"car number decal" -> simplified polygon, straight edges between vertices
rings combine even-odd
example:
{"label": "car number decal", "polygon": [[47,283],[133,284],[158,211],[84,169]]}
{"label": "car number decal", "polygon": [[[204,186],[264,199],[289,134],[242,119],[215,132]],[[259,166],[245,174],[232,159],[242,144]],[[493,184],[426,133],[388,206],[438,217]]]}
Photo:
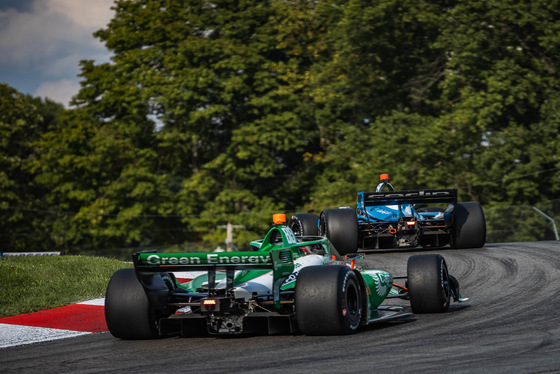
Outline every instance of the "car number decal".
{"label": "car number decal", "polygon": [[293,244],[297,243],[297,240],[293,232],[290,228],[286,227],[283,227],[282,229],[289,244]]}

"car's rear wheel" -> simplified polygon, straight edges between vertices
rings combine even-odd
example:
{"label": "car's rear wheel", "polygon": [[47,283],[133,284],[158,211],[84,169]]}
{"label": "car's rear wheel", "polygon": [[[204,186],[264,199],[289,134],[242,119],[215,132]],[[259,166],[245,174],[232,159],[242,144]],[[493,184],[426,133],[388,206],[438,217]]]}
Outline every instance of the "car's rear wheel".
{"label": "car's rear wheel", "polygon": [[325,236],[328,238],[339,254],[344,255],[357,252],[358,246],[358,224],[356,212],[352,209],[348,208],[342,209],[327,209],[322,212],[320,218],[320,235]]}
{"label": "car's rear wheel", "polygon": [[479,248],[484,246],[486,239],[486,223],[484,213],[481,205],[477,202],[465,202],[463,203],[458,203],[455,209],[454,214],[453,232],[452,236],[453,242],[453,247],[458,249],[469,248]]}
{"label": "car's rear wheel", "polygon": [[114,273],[108,284],[105,300],[105,316],[107,325],[112,335],[118,338],[130,340],[151,339],[160,337],[157,325],[156,312],[151,306],[144,289],[140,283],[137,277],[134,269],[128,268],[126,269],[121,269]]}
{"label": "car's rear wheel", "polygon": [[319,216],[315,214],[311,213],[299,213],[293,215],[288,222],[288,227],[292,229],[292,230],[296,236],[315,236],[319,235]]}
{"label": "car's rear wheel", "polygon": [[295,297],[295,303],[297,324],[300,332],[307,335],[338,335],[354,333],[360,324],[363,306],[360,287],[358,279],[353,270],[346,266],[312,266],[301,269],[296,282]]}
{"label": "car's rear wheel", "polygon": [[409,257],[407,267],[407,285],[412,311],[415,313],[442,313],[447,311],[449,307],[451,293],[449,276],[446,264],[443,256],[436,254],[427,254],[425,255],[417,255]]}

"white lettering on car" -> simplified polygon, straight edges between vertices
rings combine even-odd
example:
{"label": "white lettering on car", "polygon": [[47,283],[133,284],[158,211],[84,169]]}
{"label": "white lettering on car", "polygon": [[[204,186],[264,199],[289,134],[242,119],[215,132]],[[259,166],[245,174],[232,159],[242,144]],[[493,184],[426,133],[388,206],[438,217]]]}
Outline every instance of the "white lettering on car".
{"label": "white lettering on car", "polygon": [[[270,255],[223,256],[216,254],[206,254],[206,264],[249,264],[270,263]],[[202,263],[200,257],[161,257],[158,255],[155,254],[147,256],[146,261],[147,265],[199,265]]]}
{"label": "white lettering on car", "polygon": [[297,240],[293,232],[290,228],[286,227],[283,227],[282,230],[284,233],[288,242],[288,243],[292,244],[297,243]]}
{"label": "white lettering on car", "polygon": [[159,260],[160,260],[159,256],[155,255],[149,255],[147,259],[147,263],[150,265],[155,265],[159,264]]}
{"label": "white lettering on car", "polygon": [[210,264],[217,264],[218,262],[218,255],[216,254],[208,254],[207,257],[207,263]]}
{"label": "white lettering on car", "polygon": [[378,199],[398,197],[417,197],[428,196],[426,197],[435,196],[433,197],[442,196],[449,196],[452,194],[447,191],[437,191],[431,192],[422,190],[417,192],[403,193],[379,193],[370,195],[366,198],[371,199]]}

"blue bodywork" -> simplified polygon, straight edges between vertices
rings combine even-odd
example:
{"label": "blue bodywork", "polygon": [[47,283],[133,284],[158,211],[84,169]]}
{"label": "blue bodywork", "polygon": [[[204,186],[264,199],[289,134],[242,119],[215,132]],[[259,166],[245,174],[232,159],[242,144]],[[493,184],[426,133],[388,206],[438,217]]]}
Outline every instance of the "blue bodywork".
{"label": "blue bodywork", "polygon": [[359,230],[359,248],[384,248],[424,246],[441,246],[449,244],[453,222],[453,211],[457,202],[457,189],[406,190],[397,192],[387,180],[382,180],[374,192],[357,192],[357,215]]}

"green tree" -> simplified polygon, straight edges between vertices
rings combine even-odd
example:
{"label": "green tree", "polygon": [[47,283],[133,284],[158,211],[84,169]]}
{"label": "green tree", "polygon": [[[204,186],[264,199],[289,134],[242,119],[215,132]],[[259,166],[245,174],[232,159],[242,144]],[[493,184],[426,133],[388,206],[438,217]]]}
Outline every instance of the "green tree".
{"label": "green tree", "polygon": [[466,195],[484,202],[518,204],[535,203],[558,195],[559,159],[558,85],[560,76],[557,68],[560,37],[560,13],[557,2],[535,1],[524,3],[509,1],[492,2],[474,1],[458,4],[447,12],[446,22],[442,24],[442,33],[437,44],[449,53],[445,78],[441,83],[443,112],[438,120],[451,124],[450,129],[456,131],[451,138],[456,146],[456,166],[453,170],[455,182],[460,186],[466,186]]}
{"label": "green tree", "polygon": [[37,158],[34,143],[48,128],[56,123],[59,116],[63,111],[63,106],[48,100],[43,100],[22,94],[6,84],[1,83],[0,89],[0,240],[2,244],[1,251],[35,251],[51,249],[50,224],[49,206],[44,203],[42,198],[45,192],[35,180],[36,176],[29,165]]}
{"label": "green tree", "polygon": [[336,83],[322,85],[323,93],[315,98],[336,118],[345,118],[342,122],[333,121],[331,144],[324,161],[325,172],[310,207],[340,205],[355,200],[354,191],[374,188],[380,172],[390,172],[397,188],[436,187],[460,187],[460,200],[477,200],[485,204],[507,204],[530,203],[551,199],[558,194],[559,163],[558,108],[558,32],[560,16],[556,3],[542,2],[520,3],[508,1],[490,2],[477,1],[465,3],[417,2],[411,4],[387,0],[368,4],[357,0],[348,2],[337,28],[332,34],[338,39],[329,69],[320,72],[319,77]]}
{"label": "green tree", "polygon": [[321,206],[352,205],[357,191],[374,189],[380,173],[390,173],[399,187],[413,188],[423,181],[419,174],[437,162],[430,150],[433,121],[438,109],[440,90],[437,83],[442,79],[445,65],[445,51],[433,45],[440,32],[440,17],[447,7],[429,2],[382,0],[375,1],[349,0],[322,5],[323,14],[331,14],[332,24],[326,37],[330,46],[330,61],[314,72],[314,79],[319,85],[312,95],[318,107],[317,111],[328,124],[322,134],[326,137],[321,141],[327,148],[326,154],[320,157],[325,170],[308,204],[308,210],[320,211]]}
{"label": "green tree", "polygon": [[[221,19],[219,24],[213,26],[216,35],[229,35],[228,43],[233,43],[235,52],[230,58],[227,49],[221,51],[219,62],[211,65],[213,70],[221,71],[228,76],[237,76],[234,86],[240,93],[231,97],[235,111],[229,111],[224,121],[231,130],[231,136],[218,154],[206,162],[198,173],[185,180],[180,200],[185,213],[203,212],[204,218],[196,224],[199,228],[214,227],[227,221],[247,226],[251,232],[246,234],[256,238],[269,225],[270,215],[276,211],[289,209],[294,210],[304,201],[318,171],[312,167],[305,155],[318,152],[319,147],[317,127],[313,118],[313,102],[303,94],[308,88],[308,70],[318,57],[315,52],[315,44],[322,31],[309,4],[282,2],[258,2],[259,5],[244,4],[236,13],[238,23],[253,25],[242,33],[230,31],[232,23],[230,18]],[[203,41],[219,48],[223,41],[211,39]],[[223,231],[216,234],[223,237]]]}
{"label": "green tree", "polygon": [[[115,15],[107,27],[96,34],[113,53],[112,62],[98,65],[91,61],[82,61],[82,87],[74,102],[76,108],[65,120],[61,128],[48,134],[41,144],[42,159],[39,168],[46,176],[42,181],[50,190],[50,203],[70,212],[58,219],[56,231],[65,245],[96,248],[138,245],[163,245],[196,239],[189,235],[236,219],[246,226],[248,232],[259,232],[269,224],[269,213],[301,205],[318,170],[305,161],[308,153],[316,153],[319,146],[311,101],[302,100],[301,93],[305,88],[308,67],[314,62],[313,43],[319,39],[311,4],[295,2],[219,1],[214,2],[141,0],[115,2]],[[217,240],[211,235],[206,239],[214,244]],[[177,228],[175,236],[168,232]]]}
{"label": "green tree", "polygon": [[[82,87],[71,110],[42,137],[35,150],[38,160],[32,164],[53,215],[52,236],[59,247],[86,249],[168,245],[201,240],[212,249],[226,237],[221,227],[228,222],[246,227],[235,233],[240,247],[268,228],[271,212],[303,210],[318,212],[328,207],[354,204],[356,191],[374,189],[379,173],[389,173],[396,188],[459,187],[460,200],[477,200],[486,205],[532,204],[558,196],[560,159],[558,72],[560,14],[558,2],[456,1],[339,0],[327,2],[273,1],[117,0],[114,19],[96,35],[113,54],[111,62],[100,64],[84,60],[81,65]],[[4,173],[2,184],[12,189],[13,174]],[[17,199],[6,191],[4,199]],[[15,129],[2,127],[6,135]]]}

